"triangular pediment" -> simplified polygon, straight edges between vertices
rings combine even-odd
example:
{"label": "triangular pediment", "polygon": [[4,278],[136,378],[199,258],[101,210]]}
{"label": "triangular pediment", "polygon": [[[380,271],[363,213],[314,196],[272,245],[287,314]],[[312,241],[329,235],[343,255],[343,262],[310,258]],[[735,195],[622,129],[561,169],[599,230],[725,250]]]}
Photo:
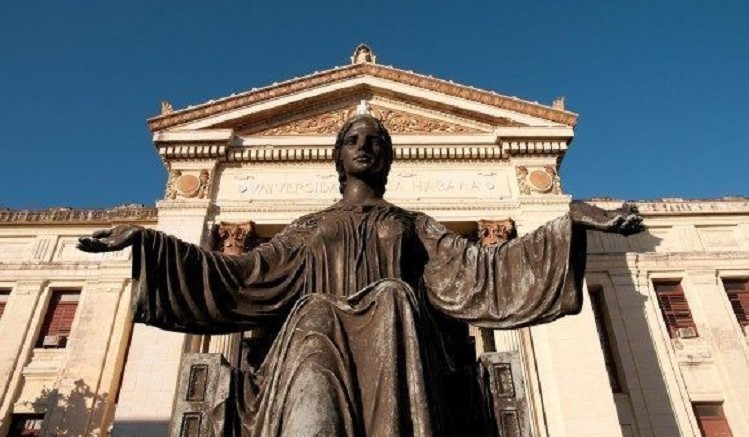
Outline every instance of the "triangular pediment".
{"label": "triangular pediment", "polygon": [[153,132],[186,130],[225,129],[256,135],[329,135],[334,133],[362,96],[370,103],[374,114],[382,119],[393,134],[446,133],[466,134],[487,132],[502,126],[573,127],[578,116],[565,110],[456,84],[411,72],[369,63],[360,63],[317,73],[180,110],[173,111],[169,105],[162,107],[162,114],[149,120],[149,126]]}

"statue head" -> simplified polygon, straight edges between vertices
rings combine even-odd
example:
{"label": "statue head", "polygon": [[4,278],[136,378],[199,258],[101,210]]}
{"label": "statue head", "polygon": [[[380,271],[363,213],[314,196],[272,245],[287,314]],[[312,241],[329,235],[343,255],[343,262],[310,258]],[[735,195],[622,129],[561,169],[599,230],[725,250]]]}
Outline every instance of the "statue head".
{"label": "statue head", "polygon": [[[380,193],[384,194],[388,174],[390,170],[394,155],[392,141],[387,130],[380,120],[367,113],[360,113],[347,120],[338,132],[333,152],[333,156],[339,177],[340,190],[343,194],[349,174],[355,174],[368,179]],[[348,145],[362,149],[358,151],[362,156],[354,155],[353,158],[343,153],[343,148]],[[345,161],[352,158],[351,162]]]}

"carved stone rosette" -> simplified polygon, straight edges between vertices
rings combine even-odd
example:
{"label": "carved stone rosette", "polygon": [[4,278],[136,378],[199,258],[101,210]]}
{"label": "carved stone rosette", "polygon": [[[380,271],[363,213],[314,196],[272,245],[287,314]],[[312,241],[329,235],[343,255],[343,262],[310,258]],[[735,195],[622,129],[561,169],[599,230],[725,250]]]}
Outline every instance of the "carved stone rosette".
{"label": "carved stone rosette", "polygon": [[204,169],[198,175],[190,173],[186,173],[180,170],[170,170],[169,177],[167,184],[165,198],[172,200],[179,197],[184,198],[199,198],[201,199],[210,197],[211,177],[211,171]]}
{"label": "carved stone rosette", "polygon": [[560,178],[555,167],[550,165],[541,168],[536,168],[530,169],[524,166],[520,166],[516,167],[516,174],[519,190],[522,195],[530,195],[532,192],[546,194],[562,194]]}

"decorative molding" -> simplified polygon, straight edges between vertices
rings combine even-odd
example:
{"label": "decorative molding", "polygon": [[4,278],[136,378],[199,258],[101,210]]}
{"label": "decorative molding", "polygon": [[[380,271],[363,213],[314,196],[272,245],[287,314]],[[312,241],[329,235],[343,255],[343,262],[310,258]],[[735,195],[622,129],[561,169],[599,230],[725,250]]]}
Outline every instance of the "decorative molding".
{"label": "decorative molding", "polygon": [[308,89],[363,76],[371,76],[420,88],[540,118],[574,127],[577,121],[577,114],[537,103],[498,94],[411,72],[366,62],[339,67],[278,83],[263,88],[257,89],[154,117],[148,120],[150,131],[155,132],[221,113],[229,111],[262,101],[276,98]]}
{"label": "decorative molding", "polygon": [[[447,162],[451,160],[472,160],[478,162],[503,159],[502,150],[498,145],[474,146],[396,146],[394,150],[395,160],[424,161],[438,161]],[[254,162],[297,161],[301,162],[318,161],[332,161],[332,147],[327,146],[323,147],[233,147],[227,155],[227,162]]]}
{"label": "decorative molding", "polygon": [[518,236],[514,220],[508,218],[504,220],[486,220],[482,219],[477,221],[478,225],[477,236],[478,240],[482,246],[495,246],[511,240]]}
{"label": "decorative molding", "polygon": [[169,175],[166,186],[165,199],[176,199],[177,195],[176,185],[176,181],[180,178],[182,174],[180,170],[170,170]]}
{"label": "decorative molding", "polygon": [[110,224],[124,222],[157,222],[157,209],[137,204],[130,204],[108,209],[76,209],[65,207],[42,210],[20,210],[0,209],[0,224],[28,224],[32,225],[47,224]]}
{"label": "decorative molding", "polygon": [[222,221],[213,227],[213,242],[214,250],[220,251],[232,255],[239,255],[247,251],[253,246],[257,237],[255,233],[255,223],[251,221],[235,223]]}
{"label": "decorative molding", "polygon": [[164,159],[208,159],[223,158],[226,154],[229,146],[225,144],[199,144],[181,143],[179,144],[157,144],[158,154]]}
{"label": "decorative molding", "polygon": [[713,199],[699,199],[665,198],[657,200],[644,200],[628,201],[605,197],[590,198],[581,200],[596,205],[606,209],[615,209],[621,206],[625,202],[637,206],[640,213],[644,215],[665,216],[713,214],[749,214],[749,197],[728,197]]}
{"label": "decorative molding", "polygon": [[503,156],[534,155],[564,155],[568,149],[568,142],[564,141],[540,140],[533,141],[514,139],[503,139],[500,143],[502,150]]}

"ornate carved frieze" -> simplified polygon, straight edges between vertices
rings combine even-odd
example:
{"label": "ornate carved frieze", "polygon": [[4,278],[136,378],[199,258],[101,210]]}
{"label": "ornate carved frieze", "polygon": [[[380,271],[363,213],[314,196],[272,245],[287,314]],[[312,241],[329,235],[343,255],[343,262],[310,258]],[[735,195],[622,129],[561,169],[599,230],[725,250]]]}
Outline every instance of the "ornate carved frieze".
{"label": "ornate carved frieze", "polygon": [[[415,114],[373,105],[369,109],[372,115],[381,120],[391,134],[448,134],[479,133],[484,132],[479,129]],[[254,135],[267,136],[301,135],[335,135],[343,124],[356,113],[355,105],[345,108],[331,111],[305,118],[292,121],[285,124],[256,132]]]}
{"label": "ornate carved frieze", "polygon": [[525,195],[529,195],[533,192],[537,193],[552,194],[561,194],[561,181],[556,170],[553,166],[548,165],[541,168],[529,168],[525,166],[520,166],[516,167],[516,173],[518,185],[521,194]]}
{"label": "ornate carved frieze", "polygon": [[157,131],[246,106],[262,101],[361,76],[368,76],[389,80],[423,89],[473,101],[571,126],[577,123],[577,115],[567,111],[523,100],[465,86],[408,71],[380,65],[369,62],[364,62],[315,73],[286,81],[207,103],[151,118],[149,124],[150,131]]}
{"label": "ornate carved frieze", "polygon": [[108,209],[88,209],[54,208],[43,210],[20,210],[0,209],[0,223],[27,224],[70,223],[93,223],[110,224],[114,222],[155,222],[157,218],[157,209],[136,204],[130,204]]}
{"label": "ornate carved frieze", "polygon": [[169,174],[169,178],[167,182],[165,197],[167,199],[175,199],[179,197],[184,198],[197,198],[201,199],[208,198],[210,194],[211,178],[211,171],[204,169],[197,174],[184,172],[181,170],[172,169]]}
{"label": "ornate carved frieze", "polygon": [[484,219],[478,221],[478,229],[477,233],[478,241],[484,246],[495,246],[506,242],[516,237],[517,233],[513,219],[497,220],[482,220]]}

